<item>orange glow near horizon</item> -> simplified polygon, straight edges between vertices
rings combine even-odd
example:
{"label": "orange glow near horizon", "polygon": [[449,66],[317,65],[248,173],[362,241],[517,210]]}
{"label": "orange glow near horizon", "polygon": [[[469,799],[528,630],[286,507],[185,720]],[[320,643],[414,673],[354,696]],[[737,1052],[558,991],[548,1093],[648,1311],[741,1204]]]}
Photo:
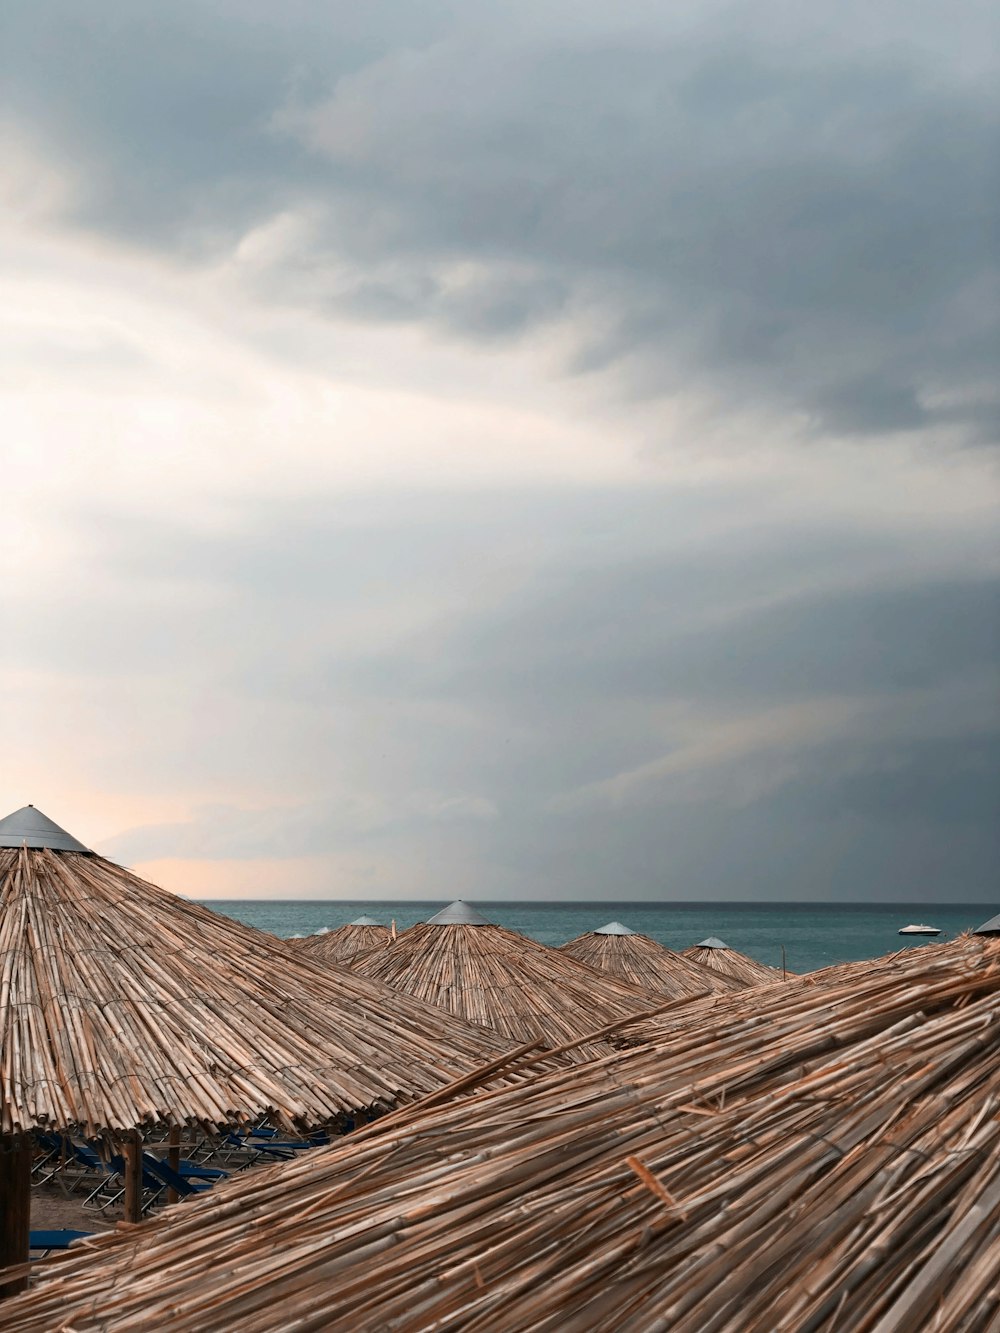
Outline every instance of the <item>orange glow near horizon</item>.
{"label": "orange glow near horizon", "polygon": [[192,899],[291,898],[335,898],[346,895],[331,882],[329,864],[323,857],[306,858],[235,860],[193,860],[174,858],[138,863],[130,867],[135,874],[169,891]]}

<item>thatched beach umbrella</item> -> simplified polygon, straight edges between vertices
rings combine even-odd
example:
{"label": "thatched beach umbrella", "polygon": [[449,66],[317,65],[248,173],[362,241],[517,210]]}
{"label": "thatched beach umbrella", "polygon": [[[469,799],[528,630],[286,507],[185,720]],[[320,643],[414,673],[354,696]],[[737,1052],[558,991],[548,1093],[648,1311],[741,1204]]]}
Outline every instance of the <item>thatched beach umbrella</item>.
{"label": "thatched beach umbrella", "polygon": [[720,939],[712,936],[682,951],[683,956],[697,962],[704,967],[739,985],[752,986],[778,981],[794,974],[789,971],[771,967],[731,948]]}
{"label": "thatched beach umbrella", "polygon": [[299,953],[317,963],[324,962],[348,963],[360,953],[388,944],[392,938],[388,927],[367,915],[362,915],[351,922],[336,928],[302,938],[289,941]]}
{"label": "thatched beach umbrella", "polygon": [[[355,958],[353,969],[473,1022],[489,1027],[516,1041],[544,1040],[551,1048],[573,1041],[603,1025],[658,1004],[656,996],[576,961],[567,955],[492,923],[468,903],[457,901],[424,922],[410,927],[388,946]],[[603,1043],[596,1042],[576,1053],[581,1059],[608,1049]]]}
{"label": "thatched beach umbrella", "polygon": [[344,969],[293,958],[280,942],[158,888],[97,855],[30,806],[0,821],[0,1168],[6,1180],[5,1218],[19,1218],[0,1234],[27,1258],[27,1176],[33,1127],[120,1138],[132,1155],[128,1212],[136,1209],[140,1157],[134,1135],[144,1127],[194,1125],[215,1128],[268,1118],[294,1130],[379,1112],[440,1087],[458,1072],[503,1053],[499,1038]]}
{"label": "thatched beach umbrella", "polygon": [[619,922],[610,922],[596,930],[588,932],[561,946],[561,952],[650,992],[670,998],[683,999],[710,993],[722,993],[735,988],[739,984],[667,948],[648,936],[634,931]]}
{"label": "thatched beach umbrella", "polygon": [[674,1008],[664,1042],[445,1104],[408,1107],[335,1147],[221,1187],[196,1210],[173,1209],[138,1229],[93,1238],[61,1260],[41,1265],[39,1288],[5,1308],[5,1333],[36,1333],[64,1326],[78,1333],[137,1333],[160,1326],[177,1333],[272,1333],[280,1329],[457,1333],[468,1330],[670,1333],[931,1329],[951,1333],[994,1329],[1000,1317],[995,1259],[1000,1245],[1000,942],[968,941],[871,964],[824,986],[805,977],[751,996],[743,991]]}

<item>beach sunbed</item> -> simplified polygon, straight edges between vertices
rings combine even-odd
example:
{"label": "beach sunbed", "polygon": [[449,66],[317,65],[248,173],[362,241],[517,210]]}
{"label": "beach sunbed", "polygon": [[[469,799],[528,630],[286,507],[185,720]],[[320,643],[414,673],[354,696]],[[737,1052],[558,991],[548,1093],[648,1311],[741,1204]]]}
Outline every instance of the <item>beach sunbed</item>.
{"label": "beach sunbed", "polygon": [[79,1230],[65,1229],[54,1229],[52,1230],[31,1230],[30,1235],[29,1248],[33,1253],[32,1258],[43,1258],[54,1250],[64,1250],[68,1248],[72,1241],[89,1236],[94,1233]]}
{"label": "beach sunbed", "polygon": [[95,1181],[102,1183],[107,1174],[107,1167],[97,1152],[87,1144],[77,1143],[67,1135],[53,1135],[59,1144],[56,1156],[47,1163],[47,1173],[40,1175],[37,1183],[42,1184],[54,1181],[68,1197],[79,1188],[93,1185]]}
{"label": "beach sunbed", "polygon": [[[93,1191],[83,1201],[84,1206],[94,1206],[102,1212],[118,1203],[125,1195],[125,1184],[126,1164],[122,1155],[113,1155],[109,1160],[104,1177]],[[149,1169],[144,1155],[142,1178],[142,1196],[140,1210],[143,1215],[151,1208],[166,1187],[163,1181]]]}
{"label": "beach sunbed", "polygon": [[243,1156],[239,1169],[245,1169],[259,1160],[291,1160],[300,1149],[313,1145],[292,1141],[278,1141],[271,1139],[253,1139],[249,1136],[230,1132],[222,1140],[222,1145],[229,1150],[229,1155]]}
{"label": "beach sunbed", "polygon": [[[188,1158],[181,1158],[178,1165],[178,1172],[183,1178],[196,1180],[215,1181],[229,1177],[229,1173],[221,1168],[214,1168]],[[169,1166],[169,1161],[160,1157],[158,1160]]]}
{"label": "beach sunbed", "polygon": [[[213,1182],[209,1179],[203,1179],[183,1175],[172,1168],[167,1161],[159,1159],[148,1153],[144,1153],[143,1158],[144,1173],[148,1172],[153,1177],[160,1182],[161,1188],[170,1188],[181,1198],[187,1198],[211,1190]],[[219,1173],[221,1177],[227,1173]]]}
{"label": "beach sunbed", "polygon": [[40,1185],[50,1181],[62,1165],[62,1140],[59,1135],[46,1133],[36,1129],[33,1133],[35,1152],[31,1167],[31,1183]]}

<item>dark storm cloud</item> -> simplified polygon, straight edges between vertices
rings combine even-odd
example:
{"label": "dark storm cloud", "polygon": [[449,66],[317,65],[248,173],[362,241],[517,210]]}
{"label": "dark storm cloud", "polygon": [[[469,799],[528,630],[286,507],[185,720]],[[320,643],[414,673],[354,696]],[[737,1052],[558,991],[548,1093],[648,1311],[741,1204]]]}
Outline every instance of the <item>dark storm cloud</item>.
{"label": "dark storm cloud", "polygon": [[989,52],[997,31],[988,9],[970,6],[960,20],[944,7],[798,9],[769,2],[717,7],[511,5],[498,12],[484,5],[179,5],[153,10],[120,4],[17,10],[4,43],[11,110],[85,164],[82,209],[92,225],[207,255],[230,248],[243,231],[287,209],[309,220],[287,252],[269,254],[247,277],[259,295],[365,319],[426,321],[467,339],[514,338],[553,320],[569,321],[576,347],[570,362],[579,371],[611,370],[634,393],[697,392],[724,409],[747,404],[792,412],[800,430],[866,435],[962,428],[970,438],[990,438],[998,416],[993,371],[1000,358],[997,205],[998,95]]}
{"label": "dark storm cloud", "polygon": [[[777,520],[762,529],[734,491],[674,498],[668,490],[424,496],[378,494],[251,506],[223,533],[104,514],[79,528],[77,576],[91,592],[84,602],[70,579],[44,618],[49,634],[15,633],[27,669],[107,673],[107,642],[124,677],[167,682],[171,696],[195,680],[201,702],[195,725],[169,724],[157,742],[157,769],[224,781],[243,765],[329,774],[329,793],[298,802],[293,785],[274,806],[204,805],[186,822],[133,829],[101,849],[130,860],[172,855],[211,859],[351,854],[375,868],[388,855],[441,867],[440,893],[504,894],[852,897],[879,885],[877,896],[939,900],[957,882],[969,896],[986,895],[995,869],[1000,725],[996,685],[997,584],[969,571],[986,533],[943,534],[940,551],[923,531],[893,535]],[[940,571],[934,580],[919,577],[923,561]],[[463,865],[475,866],[475,884],[462,884]],[[392,888],[373,867],[374,892]]]}
{"label": "dark storm cloud", "polygon": [[229,244],[241,229],[276,207],[307,178],[293,152],[269,131],[269,120],[290,95],[317,94],[339,77],[363,67],[385,51],[386,32],[401,43],[422,39],[438,27],[442,11],[433,2],[414,7],[392,2],[323,5],[303,0],[277,6],[255,0],[223,0],[208,7],[194,0],[138,7],[125,0],[102,0],[82,8],[68,0],[55,0],[43,9],[27,5],[10,7],[4,15],[0,59],[0,102],[13,122],[40,131],[63,160],[82,165],[78,211],[90,225],[134,240],[198,250]]}
{"label": "dark storm cloud", "polygon": [[[991,772],[971,771],[964,755],[947,746],[921,755],[920,802],[909,814],[905,803],[913,794],[913,775],[887,772],[884,755],[871,768],[822,775],[822,750],[806,755],[806,776],[794,769],[780,788],[740,805],[707,802],[699,806],[661,802],[589,809],[556,817],[549,811],[523,809],[515,840],[504,821],[484,831],[491,842],[483,863],[503,865],[509,882],[530,886],[521,896],[592,896],[607,899],[807,900],[931,902],[995,900],[1000,844],[996,815],[998,749],[995,742],[988,758]],[[950,816],[942,820],[935,814],[939,800]]]}
{"label": "dark storm cloud", "polygon": [[1000,732],[990,732],[982,736],[898,741],[888,754],[884,746],[865,740],[819,748],[807,765],[809,780],[788,782],[772,802],[776,817],[790,821],[803,819],[836,821],[848,816],[880,824],[890,823],[938,828],[943,838],[949,838],[957,825],[987,831],[985,842],[1000,854]]}
{"label": "dark storm cloud", "polygon": [[[46,244],[58,251],[65,221],[102,237],[54,263],[23,326],[41,331],[23,356],[39,380],[21,415],[27,437],[42,395],[71,369],[93,386],[99,429],[87,437],[64,407],[51,466],[68,484],[15,514],[33,539],[23,578],[0,583],[12,715],[74,738],[92,788],[171,802],[173,822],[132,829],[103,849],[124,857],[267,858],[346,856],[371,893],[394,892],[393,865],[440,894],[808,897],[988,895],[998,865],[997,557],[984,492],[997,484],[984,455],[942,453],[934,445],[996,439],[998,342],[996,13],[991,7],[737,4],[462,3],[91,3],[56,1],[7,14],[0,49],[1,123],[72,179]],[[377,457],[409,399],[378,399],[398,379],[418,400],[408,439],[445,432],[424,475],[388,462],[369,493],[336,490],[337,452]],[[73,265],[125,249],[131,305],[100,307],[99,267],[74,306]],[[205,277],[205,290],[170,273],[141,330],[143,246]],[[751,451],[725,477],[696,455],[701,437],[681,419]],[[582,401],[600,413],[608,454],[585,422],[579,471],[559,461]],[[249,379],[266,401],[263,449],[225,451],[256,410]],[[175,345],[223,307],[229,323],[184,357]],[[477,348],[527,342],[531,356],[462,357],[440,339]],[[545,384],[555,357],[606,395]],[[476,471],[478,434],[518,431],[509,461],[491,436],[489,466]],[[917,438],[866,454],[843,441],[902,432]],[[525,392],[525,416],[491,416],[510,382]],[[434,339],[370,335],[388,324],[423,325]],[[644,449],[643,482],[612,458]],[[673,393],[682,401],[660,416],[642,401]],[[311,319],[259,318],[272,303]],[[329,340],[315,333],[315,315],[339,323]],[[192,320],[158,322],[172,300]],[[359,399],[341,419],[327,396]],[[434,489],[437,466],[459,489]]]}
{"label": "dark storm cloud", "polygon": [[[599,698],[611,692],[644,699],[664,694],[718,701],[787,701],[833,694],[867,695],[931,687],[957,674],[987,672],[1000,658],[1000,582],[984,580],[801,593],[763,606],[737,607],[719,623],[700,623],[691,606],[712,606],[698,595],[709,586],[718,598],[721,573],[682,555],[641,569],[596,573],[582,587],[574,578],[532,606],[513,608],[477,627],[474,616],[459,631],[461,641],[427,657],[445,664],[440,689],[491,689],[530,700]],[[734,556],[728,580],[731,593],[754,572],[734,567],[749,558],[747,551]],[[457,675],[453,670],[467,653],[469,665]]]}
{"label": "dark storm cloud", "polygon": [[578,332],[577,370],[613,369],[640,393],[699,389],[733,405],[758,402],[806,414],[810,426],[836,433],[879,434],[977,418],[995,402],[989,372],[1000,351],[996,317],[996,105],[982,87],[935,81],[927,64],[902,52],[855,56],[844,42],[828,51],[775,48],[773,31],[735,41],[722,25],[709,23],[704,30],[612,45],[548,39],[480,46],[472,34],[344,79],[330,99],[288,121],[369,206],[328,222],[340,244],[363,266],[387,251],[432,281],[424,315],[467,333],[462,302],[480,303],[479,276],[473,273],[441,306],[435,267],[470,258],[499,270],[516,261],[548,281],[548,300],[525,315],[543,321],[567,311]]}
{"label": "dark storm cloud", "polygon": [[[886,533],[776,517],[764,526],[740,486],[674,495],[667,487],[436,493],[386,492],[242,506],[222,532],[94,508],[79,528],[78,556],[96,569],[85,604],[69,583],[59,586],[50,615],[27,622],[16,640],[24,651],[58,655],[75,670],[106,669],[104,646],[127,596],[133,632],[115,657],[120,672],[158,666],[167,647],[179,660],[210,645],[221,654],[228,645],[263,689],[321,692],[343,687],[351,693],[470,699],[541,711],[618,698],[646,701],[665,695],[759,705],[832,694],[872,695],[932,687],[963,673],[983,673],[1000,659],[1000,587],[988,571],[968,573],[970,560],[990,560],[990,536],[972,524],[964,536]],[[425,608],[412,625],[402,618],[404,650],[373,651],[364,634],[344,646],[337,631],[352,615],[384,612],[391,632],[396,612]],[[313,638],[317,651],[302,657],[306,674],[288,676],[270,647],[281,636]],[[261,622],[269,628],[269,642],[258,639]],[[328,658],[321,651],[326,637],[335,648]],[[66,641],[67,618],[79,621]],[[178,638],[177,618],[189,628]]]}

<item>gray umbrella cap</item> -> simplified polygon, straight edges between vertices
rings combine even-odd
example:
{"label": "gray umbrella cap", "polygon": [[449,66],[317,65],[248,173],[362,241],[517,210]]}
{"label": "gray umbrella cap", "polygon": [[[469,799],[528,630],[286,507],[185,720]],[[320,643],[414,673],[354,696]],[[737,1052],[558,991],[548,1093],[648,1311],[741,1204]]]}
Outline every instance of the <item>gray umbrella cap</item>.
{"label": "gray umbrella cap", "polygon": [[368,915],[362,915],[348,923],[353,926],[377,926],[382,924],[372,917]]}
{"label": "gray umbrella cap", "polygon": [[717,937],[709,937],[699,943],[697,947],[713,949],[727,949],[730,947]]}
{"label": "gray umbrella cap", "polygon": [[1000,934],[1000,914],[991,918],[976,929],[973,933],[977,935],[996,935]]}
{"label": "gray umbrella cap", "polygon": [[595,934],[620,936],[628,936],[637,933],[618,921],[612,921],[594,931]]}
{"label": "gray umbrella cap", "polygon": [[474,908],[460,900],[457,900],[428,919],[427,924],[440,925],[469,925],[478,926],[492,924]]}
{"label": "gray umbrella cap", "polygon": [[33,806],[28,805],[0,819],[0,847],[11,848],[25,846],[31,849],[47,849],[55,851],[67,851],[88,853],[89,849]]}

